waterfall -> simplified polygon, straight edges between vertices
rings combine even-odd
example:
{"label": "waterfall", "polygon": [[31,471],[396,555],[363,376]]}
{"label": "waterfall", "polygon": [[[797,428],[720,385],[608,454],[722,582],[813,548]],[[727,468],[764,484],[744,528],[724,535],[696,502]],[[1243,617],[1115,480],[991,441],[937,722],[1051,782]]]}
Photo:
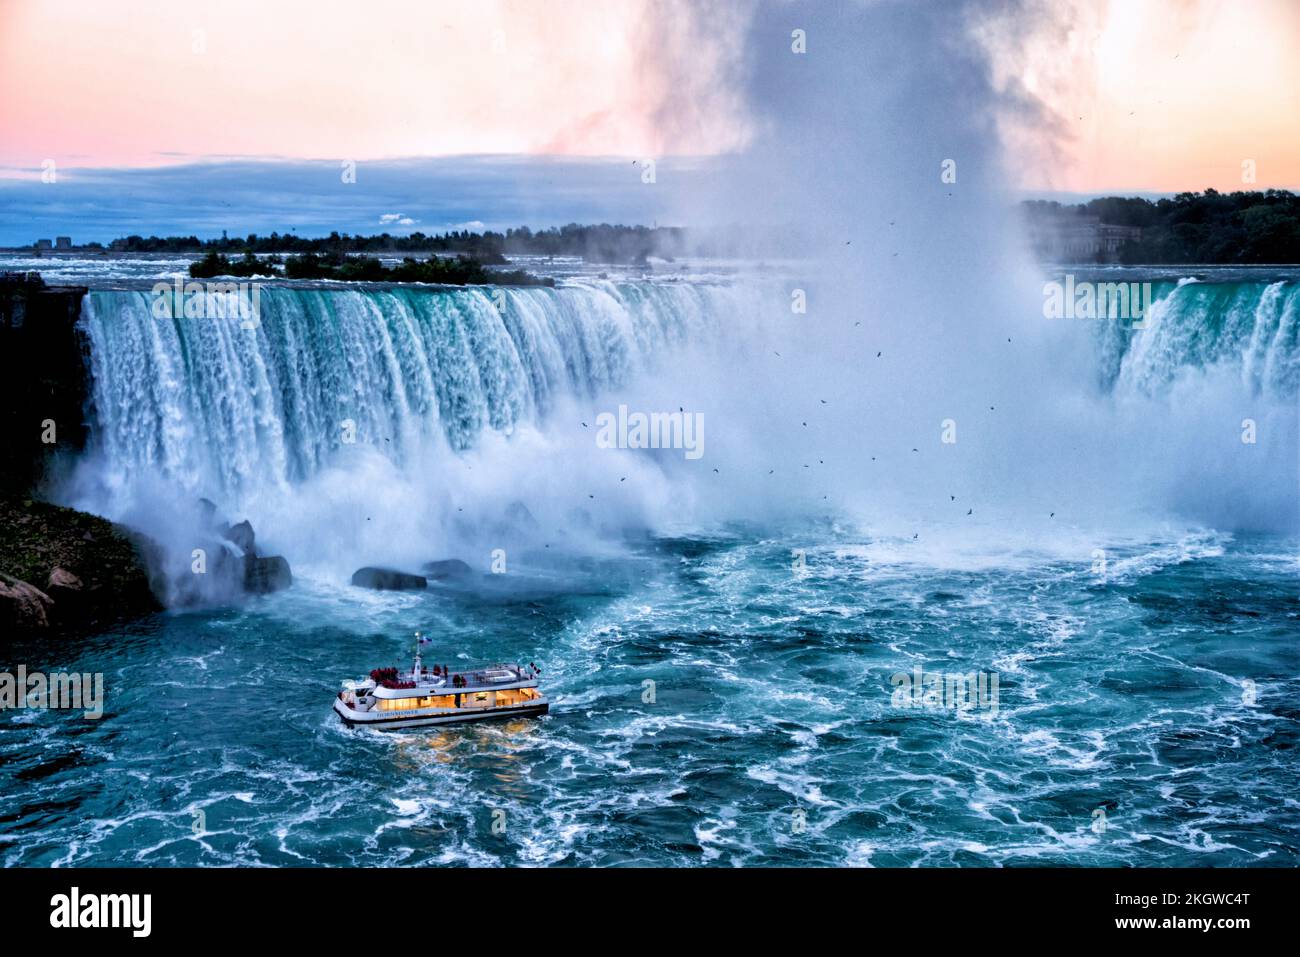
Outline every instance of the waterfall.
{"label": "waterfall", "polygon": [[[569,280],[554,288],[319,288],[270,283],[261,288],[258,321],[158,317],[150,291],[93,290],[82,303],[91,372],[90,445],[62,500],[143,529],[183,558],[193,536],[183,512],[205,495],[234,517],[246,517],[296,566],[317,561],[342,581],[360,565],[484,553],[507,539],[508,516],[527,514],[538,547],[581,535],[589,547],[623,531],[839,511],[878,528],[915,524],[956,493],[989,507],[1053,511],[1066,499],[1083,515],[1105,507],[1158,515],[1171,508],[1228,527],[1294,526],[1294,402],[1300,390],[1300,283],[1156,282],[1151,313],[1139,329],[1118,320],[1055,327],[1026,310],[1025,328],[993,352],[965,334],[964,318],[922,313],[907,297],[792,314],[788,280]],[[625,401],[648,411],[686,408],[709,418],[707,459],[599,448],[594,415]],[[961,444],[940,443],[940,424],[950,417],[961,424]],[[829,302],[824,286],[810,284],[814,302]]]}
{"label": "waterfall", "polygon": [[1158,394],[1181,375],[1219,367],[1237,376],[1247,394],[1277,401],[1293,400],[1300,392],[1300,284],[1293,281],[1213,283],[1185,279],[1177,283],[1154,283],[1151,315],[1140,330],[1126,329],[1122,323],[1099,321],[1099,377],[1106,387],[1122,394]]}
{"label": "waterfall", "polygon": [[682,282],[624,283],[601,280],[548,288],[325,290],[269,285],[260,289],[260,321],[154,317],[150,292],[96,291],[85,297],[82,323],[90,344],[94,447],[111,470],[151,472],[194,492],[234,498],[301,482],[316,474],[343,444],[354,441],[376,447],[397,464],[434,437],[458,452],[473,446],[485,431],[509,435],[518,424],[542,425],[560,396],[589,397],[621,385],[636,371],[653,368],[665,352],[708,334],[736,292],[724,286]]}

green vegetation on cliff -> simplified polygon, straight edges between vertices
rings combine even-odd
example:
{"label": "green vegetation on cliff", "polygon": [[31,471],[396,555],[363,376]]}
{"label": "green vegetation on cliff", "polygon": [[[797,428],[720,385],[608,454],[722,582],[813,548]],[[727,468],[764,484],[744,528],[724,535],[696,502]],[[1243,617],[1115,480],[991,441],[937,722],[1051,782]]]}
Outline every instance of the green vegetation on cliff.
{"label": "green vegetation on cliff", "polygon": [[[153,547],[148,540],[97,516],[32,500],[0,497],[0,625],[6,630],[41,630],[48,627],[64,629],[106,624],[153,612],[161,607],[152,590],[144,552]],[[42,594],[35,601],[24,602],[15,597],[24,583]]]}

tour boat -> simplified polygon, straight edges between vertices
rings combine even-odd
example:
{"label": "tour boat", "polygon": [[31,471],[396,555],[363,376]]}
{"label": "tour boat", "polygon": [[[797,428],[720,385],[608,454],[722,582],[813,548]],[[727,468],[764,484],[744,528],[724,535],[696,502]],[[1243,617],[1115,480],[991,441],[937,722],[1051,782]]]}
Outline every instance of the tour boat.
{"label": "tour boat", "polygon": [[348,726],[393,730],[463,723],[488,719],[538,717],[548,713],[549,701],[538,689],[537,676],[540,672],[535,665],[495,664],[476,669],[456,671],[437,664],[432,670],[423,665],[417,650],[414,666],[408,673],[394,668],[375,669],[366,680],[345,682],[333,705],[334,710]]}

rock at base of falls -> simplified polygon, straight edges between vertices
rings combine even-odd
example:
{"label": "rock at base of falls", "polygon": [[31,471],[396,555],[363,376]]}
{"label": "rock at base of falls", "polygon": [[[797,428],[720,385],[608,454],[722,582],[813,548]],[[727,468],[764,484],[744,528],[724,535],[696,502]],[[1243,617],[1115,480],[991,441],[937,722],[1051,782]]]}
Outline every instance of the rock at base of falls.
{"label": "rock at base of falls", "polygon": [[[202,527],[217,539],[207,541],[209,552],[214,558],[213,571],[218,594],[235,595],[240,590],[247,594],[266,594],[289,587],[293,581],[290,565],[283,556],[259,555],[256,545],[256,535],[251,523],[246,519],[232,525],[219,519],[219,508],[207,498],[198,500],[199,517]],[[230,545],[241,555],[231,553]],[[200,601],[204,596],[194,596]]]}
{"label": "rock at base of falls", "polygon": [[256,555],[255,540],[255,533],[249,521],[244,520],[234,525],[219,528],[222,537],[236,545],[245,555],[252,556]]}
{"label": "rock at base of falls", "polygon": [[354,573],[351,580],[351,585],[379,590],[419,590],[427,588],[427,579],[422,576],[385,568],[371,567],[363,567]]}
{"label": "rock at base of falls", "polygon": [[0,626],[7,631],[38,631],[48,628],[54,602],[44,593],[32,585],[0,572]]}
{"label": "rock at base of falls", "polygon": [[430,561],[422,566],[422,570],[427,574],[428,578],[437,581],[466,577],[474,573],[472,568],[462,560],[456,559]]}
{"label": "rock at base of falls", "polygon": [[265,594],[289,587],[293,580],[289,564],[283,556],[274,556],[256,557],[252,555],[246,555],[244,561],[244,590],[252,594]]}
{"label": "rock at base of falls", "polygon": [[6,497],[0,489],[0,606],[0,643],[14,634],[29,632],[81,633],[148,614],[163,607],[152,586],[149,557],[158,546],[139,534],[94,515],[30,499]]}

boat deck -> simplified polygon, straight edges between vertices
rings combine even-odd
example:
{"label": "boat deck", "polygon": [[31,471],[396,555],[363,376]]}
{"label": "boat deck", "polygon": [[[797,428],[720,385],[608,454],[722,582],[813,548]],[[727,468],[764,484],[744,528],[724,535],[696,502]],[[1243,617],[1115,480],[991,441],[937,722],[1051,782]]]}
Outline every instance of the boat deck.
{"label": "boat deck", "polygon": [[378,698],[423,696],[432,692],[442,694],[497,690],[537,686],[537,676],[526,667],[518,664],[495,664],[480,668],[436,674],[430,668],[422,668],[418,675],[413,669],[408,672],[397,672],[395,677],[372,679],[374,685],[368,692]]}

